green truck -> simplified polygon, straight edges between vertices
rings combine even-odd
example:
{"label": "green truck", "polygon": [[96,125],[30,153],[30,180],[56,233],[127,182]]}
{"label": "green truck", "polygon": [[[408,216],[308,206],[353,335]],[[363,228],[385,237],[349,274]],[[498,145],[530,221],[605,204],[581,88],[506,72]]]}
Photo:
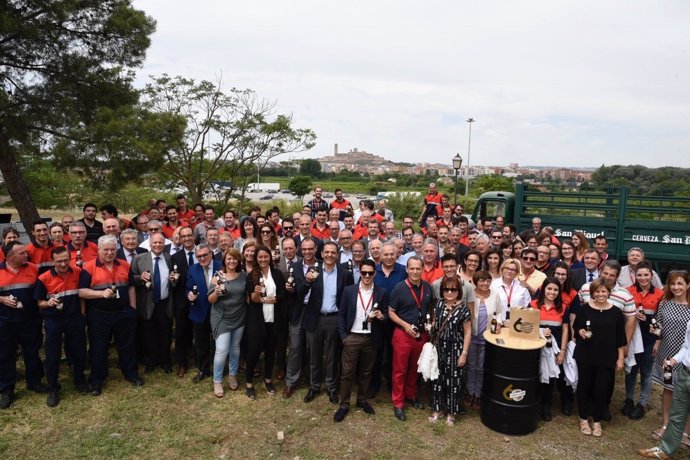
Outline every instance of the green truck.
{"label": "green truck", "polygon": [[592,243],[597,234],[606,236],[610,255],[625,264],[627,252],[631,247],[639,247],[644,250],[646,258],[654,262],[660,274],[665,274],[669,269],[690,268],[690,197],[632,195],[627,187],[620,187],[595,190],[568,190],[562,187],[551,187],[533,184],[517,183],[516,192],[486,192],[479,197],[472,216],[474,222],[483,217],[504,216],[506,224],[513,223],[519,232],[531,227],[532,218],[538,215],[542,220],[542,225],[553,228],[556,236],[563,240],[569,238],[577,231],[583,232]]}

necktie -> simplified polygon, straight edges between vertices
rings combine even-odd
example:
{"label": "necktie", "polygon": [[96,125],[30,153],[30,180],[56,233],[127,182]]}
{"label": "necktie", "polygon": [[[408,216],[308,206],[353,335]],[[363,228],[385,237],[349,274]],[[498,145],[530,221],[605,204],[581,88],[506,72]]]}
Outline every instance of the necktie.
{"label": "necktie", "polygon": [[160,257],[158,256],[154,259],[155,261],[153,273],[153,294],[154,302],[156,303],[160,302],[161,298],[161,283],[159,267],[159,263]]}
{"label": "necktie", "polygon": [[193,253],[194,252],[190,251],[188,253],[188,265],[191,266],[194,264]]}
{"label": "necktie", "polygon": [[205,282],[207,287],[209,286],[209,282],[211,277],[209,272],[210,268],[210,266],[206,268],[204,268],[204,270]]}
{"label": "necktie", "polygon": [[591,283],[593,280],[593,273],[589,273],[589,282]]}
{"label": "necktie", "polygon": [[131,252],[130,255],[130,261],[129,259],[130,266],[132,264],[136,254],[134,253],[136,252]]}

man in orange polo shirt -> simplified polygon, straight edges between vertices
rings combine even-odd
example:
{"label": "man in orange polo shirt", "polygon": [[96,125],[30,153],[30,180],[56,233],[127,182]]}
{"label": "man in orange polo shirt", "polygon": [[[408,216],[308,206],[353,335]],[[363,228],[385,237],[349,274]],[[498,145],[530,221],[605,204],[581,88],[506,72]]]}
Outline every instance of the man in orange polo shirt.
{"label": "man in orange polo shirt", "polygon": [[240,238],[241,234],[237,219],[237,212],[232,209],[227,209],[223,215],[223,219],[225,223],[225,226],[219,230],[221,234],[224,233],[229,233],[234,241]]}
{"label": "man in orange polo shirt", "polygon": [[33,223],[31,232],[33,237],[31,242],[26,247],[30,262],[38,266],[39,274],[49,270],[52,265],[52,260],[51,256],[54,245],[51,243],[48,225],[45,221],[40,220]]}
{"label": "man in orange polo shirt", "polygon": [[183,227],[189,225],[184,222],[179,220],[177,208],[173,205],[168,205],[166,208],[167,223],[162,225],[162,232],[165,237],[172,240],[173,234],[176,228],[181,226]]}
{"label": "man in orange polo shirt", "polygon": [[424,242],[422,252],[423,262],[422,279],[430,284],[431,284],[438,279],[443,277],[444,273],[438,259],[438,247],[435,240],[427,238]]}
{"label": "man in orange polo shirt", "polygon": [[7,409],[13,401],[17,377],[16,367],[17,343],[21,344],[25,366],[25,376],[28,389],[40,393],[46,393],[49,389],[41,381],[44,375],[43,366],[39,357],[39,348],[41,341],[41,319],[32,293],[39,273],[36,265],[29,263],[25,245],[18,241],[11,241],[3,248],[7,259],[0,264],[0,409]]}
{"label": "man in orange polo shirt", "polygon": [[111,235],[103,235],[98,242],[98,258],[84,264],[79,280],[79,297],[85,300],[87,313],[91,371],[90,379],[92,395],[99,396],[102,391],[102,386],[108,374],[108,347],[112,336],[114,336],[119,358],[120,368],[125,378],[134,386],[140,386],[145,383],[139,376],[135,345],[136,323],[136,300],[134,287],[130,277],[129,263],[116,259],[117,239]]}
{"label": "man in orange polo shirt", "polygon": [[85,313],[81,309],[78,293],[78,286],[81,269],[70,267],[70,255],[65,247],[56,247],[52,253],[53,268],[40,275],[34,291],[34,298],[37,302],[44,318],[45,338],[45,365],[49,390],[47,404],[50,408],[59,405],[58,380],[63,334],[68,349],[69,349],[75,387],[80,393],[88,393],[89,388],[86,382],[84,374],[86,355],[86,324]]}
{"label": "man in orange polo shirt", "polygon": [[325,207],[321,207],[316,213],[315,221],[311,228],[311,234],[312,236],[321,240],[327,240],[330,236],[330,231],[328,225],[326,224],[327,216],[327,211]]}
{"label": "man in orange polo shirt", "polygon": [[189,225],[194,221],[195,217],[195,211],[187,207],[186,197],[182,194],[178,194],[176,199],[178,218],[180,222],[185,223]]}
{"label": "man in orange polo shirt", "polygon": [[96,245],[90,242],[86,241],[87,230],[84,224],[79,221],[75,221],[70,225],[69,232],[71,241],[67,245],[67,247],[71,257],[71,262],[73,266],[80,267],[86,262],[93,260],[98,257],[98,251]]}

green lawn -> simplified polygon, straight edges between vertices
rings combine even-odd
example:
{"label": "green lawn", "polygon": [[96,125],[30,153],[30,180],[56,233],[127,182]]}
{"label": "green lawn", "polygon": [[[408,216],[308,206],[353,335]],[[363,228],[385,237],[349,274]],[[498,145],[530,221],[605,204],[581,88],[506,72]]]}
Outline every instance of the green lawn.
{"label": "green lawn", "polygon": [[[655,445],[649,435],[660,423],[660,394],[655,387],[652,399],[653,408],[642,421],[633,421],[616,414],[622,402],[622,374],[618,374],[613,423],[604,423],[604,436],[599,439],[579,434],[577,416],[563,417],[556,409],[554,421],[548,423],[540,422],[537,431],[527,436],[511,438],[484,428],[475,410],[460,419],[454,428],[427,422],[428,411],[409,409],[407,422],[399,422],[393,416],[388,393],[383,393],[373,402],[377,415],[369,417],[354,408],[342,424],[334,423],[332,417],[336,408],[323,393],[308,405],[301,400],[306,390],[302,388],[288,401],[279,394],[270,396],[257,384],[257,401],[249,401],[242,391],[229,392],[220,400],[212,394],[212,384],[208,379],[198,384],[192,383],[190,374],[183,379],[157,371],[145,376],[146,384],[138,389],[130,386],[115,368],[113,358],[108,381],[100,398],[75,394],[63,368],[62,383],[64,388],[60,405],[52,410],[45,405],[45,396],[27,392],[22,381],[18,386],[18,399],[10,409],[0,412],[0,453],[3,458],[213,458],[472,458],[585,458],[620,459],[634,458],[634,448]],[[676,458],[690,458],[688,451],[682,451]],[[423,390],[422,398],[428,401],[428,390]],[[278,432],[283,432],[284,440],[278,440]],[[278,393],[284,386],[278,381]]]}

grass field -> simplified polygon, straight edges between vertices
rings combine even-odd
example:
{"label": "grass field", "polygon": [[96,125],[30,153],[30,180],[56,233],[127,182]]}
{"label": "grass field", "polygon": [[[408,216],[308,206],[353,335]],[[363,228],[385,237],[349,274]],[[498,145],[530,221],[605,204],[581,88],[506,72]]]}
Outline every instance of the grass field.
{"label": "grass field", "polygon": [[[209,379],[197,384],[192,383],[190,373],[183,379],[157,371],[144,376],[147,384],[136,389],[123,380],[111,355],[111,374],[100,397],[76,395],[64,367],[61,374],[63,389],[60,405],[52,409],[45,406],[45,396],[28,392],[21,381],[17,388],[18,399],[10,409],[0,412],[0,454],[3,459],[18,458],[268,458],[482,458],[493,459],[516,458],[530,459],[587,458],[618,459],[635,458],[634,449],[654,445],[649,433],[660,425],[660,394],[655,387],[652,399],[652,409],[642,421],[632,421],[616,413],[622,402],[622,375],[618,373],[613,422],[604,424],[603,438],[580,435],[576,416],[563,417],[555,406],[554,420],[548,423],[540,422],[535,433],[520,437],[504,436],[483,426],[476,411],[458,419],[456,426],[432,425],[427,420],[430,411],[408,409],[408,421],[400,422],[393,417],[389,393],[382,392],[373,403],[377,415],[368,416],[354,407],[344,422],[337,424],[331,419],[336,408],[323,393],[308,405],[301,400],[306,391],[303,387],[288,401],[281,396],[282,382],[277,382],[278,394],[270,396],[257,384],[257,401],[249,401],[241,390],[229,392],[221,399],[214,397]],[[675,458],[690,458],[688,451],[682,451]],[[428,403],[428,392],[425,388],[421,396]],[[278,432],[283,432],[284,440],[279,439]]]}

